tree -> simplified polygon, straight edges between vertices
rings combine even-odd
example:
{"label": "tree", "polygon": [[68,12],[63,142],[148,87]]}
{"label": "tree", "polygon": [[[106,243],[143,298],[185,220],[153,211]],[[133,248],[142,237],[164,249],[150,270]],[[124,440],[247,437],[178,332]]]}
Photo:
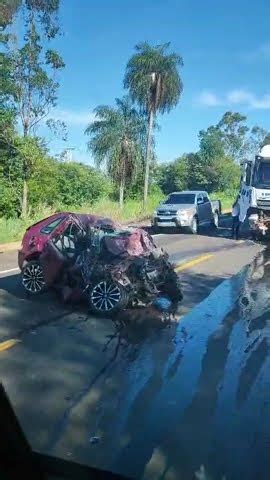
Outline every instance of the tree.
{"label": "tree", "polygon": [[203,130],[199,132],[199,142],[200,154],[205,161],[205,162],[209,162],[214,158],[222,157],[225,155],[225,151],[222,132],[220,130],[217,126],[210,126],[205,131]]}
{"label": "tree", "polygon": [[13,18],[21,3],[21,0],[1,0],[0,9],[0,31],[3,30],[12,22]]}
{"label": "tree", "polygon": [[268,132],[263,128],[259,126],[255,125],[257,126],[252,127],[250,131],[249,137],[247,141],[245,158],[246,157],[250,157],[248,158],[253,159],[256,154],[258,154],[263,145]]}
{"label": "tree", "polygon": [[0,7],[0,45],[1,49],[0,54],[0,104],[3,109],[4,101],[13,90],[11,74],[11,67],[10,62],[5,50],[7,46],[11,36],[6,30],[13,18],[20,5],[20,0],[1,0]]}
{"label": "tree", "polygon": [[0,171],[5,190],[11,192],[13,197],[13,205],[16,205],[16,211],[22,211],[22,204],[24,196],[23,191],[26,183],[28,183],[36,168],[36,166],[46,154],[43,142],[36,137],[23,137],[17,134],[10,125],[4,132],[0,134]]}
{"label": "tree", "polygon": [[154,175],[155,181],[164,193],[168,194],[174,191],[178,191],[183,190],[187,188],[188,174],[188,168],[186,156],[187,155],[183,155],[175,160],[174,162],[165,164],[158,165],[155,170]]}
{"label": "tree", "polygon": [[[239,168],[234,159],[225,152],[232,151],[228,146],[230,143],[226,136],[225,132],[218,126],[211,126],[205,131],[199,131],[199,142],[200,148],[198,153],[195,158],[191,156],[188,161],[190,174],[189,177],[192,181],[193,185],[189,184],[189,188],[198,188],[198,187],[207,189],[209,192],[216,191],[232,190],[238,186],[240,173]],[[232,142],[231,146],[236,145],[235,138],[229,137]]]}
{"label": "tree", "polygon": [[231,112],[227,111],[223,116],[219,123],[218,122],[217,127],[220,131],[223,137],[224,151],[226,155],[232,158],[237,162],[242,158],[245,153],[246,149],[246,143],[247,141],[246,136],[249,129],[245,124],[247,117],[237,112]]}
{"label": "tree", "polygon": [[194,153],[191,152],[186,155],[187,173],[187,189],[207,189],[209,182],[208,174],[206,166],[211,162],[198,152]]}
{"label": "tree", "polygon": [[[1,95],[2,101],[12,107],[21,125],[24,137],[34,136],[37,128],[41,121],[47,117],[51,109],[56,106],[58,83],[56,77],[57,72],[64,67],[64,62],[55,50],[44,48],[43,43],[52,39],[59,33],[56,14],[59,6],[59,0],[23,0],[20,7],[22,15],[25,19],[25,31],[22,48],[18,48],[16,43],[9,42],[9,49],[5,56],[4,74],[5,82],[5,98]],[[22,215],[26,216],[28,205],[28,183],[29,177],[27,176],[28,166],[24,165],[23,172]]]}
{"label": "tree", "polygon": [[145,167],[144,190],[144,206],[146,206],[148,194],[149,180],[149,168],[151,159],[152,139],[153,124],[157,113],[162,113],[169,112],[179,101],[183,88],[182,82],[179,74],[178,67],[183,66],[183,62],[182,57],[174,53],[169,54],[167,53],[170,43],[159,45],[153,47],[146,43],[137,44],[135,48],[136,52],[130,59],[127,65],[124,81],[124,87],[129,90],[132,100],[137,102],[142,110],[148,116],[148,128]]}
{"label": "tree", "polygon": [[103,174],[92,167],[75,162],[65,163],[57,163],[58,172],[56,176],[57,180],[57,201],[60,205],[67,206],[73,205],[80,206],[86,203],[92,203],[101,197],[107,195],[110,185],[108,180]]}
{"label": "tree", "polygon": [[263,140],[261,147],[266,146],[264,145],[269,145],[270,143],[270,132],[268,132]]}
{"label": "tree", "polygon": [[140,165],[143,159],[143,148],[145,136],[145,122],[143,117],[133,108],[130,100],[127,96],[121,100],[116,98],[116,108],[108,106],[100,106],[95,109],[96,119],[93,123],[88,126],[85,133],[91,137],[88,143],[88,148],[93,154],[96,163],[99,167],[102,163],[106,163],[108,173],[119,189],[119,200],[120,208],[123,208],[124,194],[127,182],[133,180]]}

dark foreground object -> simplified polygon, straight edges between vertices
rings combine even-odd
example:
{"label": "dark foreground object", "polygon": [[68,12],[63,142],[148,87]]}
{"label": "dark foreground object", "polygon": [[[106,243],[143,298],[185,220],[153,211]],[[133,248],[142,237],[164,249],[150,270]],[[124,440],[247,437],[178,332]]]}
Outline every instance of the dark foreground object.
{"label": "dark foreground object", "polygon": [[1,480],[16,480],[23,478],[30,480],[63,480],[67,479],[72,480],[84,480],[88,479],[107,480],[125,480],[126,477],[96,469],[91,467],[41,454],[33,452],[25,437],[2,385],[0,385],[0,434],[1,438],[0,447],[0,476]]}

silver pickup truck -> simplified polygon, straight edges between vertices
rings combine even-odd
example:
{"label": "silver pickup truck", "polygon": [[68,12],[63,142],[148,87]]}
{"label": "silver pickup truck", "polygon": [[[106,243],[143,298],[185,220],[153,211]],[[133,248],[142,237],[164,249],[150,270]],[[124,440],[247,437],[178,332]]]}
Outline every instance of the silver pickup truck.
{"label": "silver pickup truck", "polygon": [[219,216],[221,212],[221,206],[220,201],[210,201],[208,194],[204,191],[183,191],[181,192],[174,192],[169,195],[167,199],[160,204],[154,214],[152,221],[152,225],[157,232],[160,228],[168,227],[185,228],[197,235],[199,226],[207,226],[211,225],[216,228],[218,228],[219,220]]}

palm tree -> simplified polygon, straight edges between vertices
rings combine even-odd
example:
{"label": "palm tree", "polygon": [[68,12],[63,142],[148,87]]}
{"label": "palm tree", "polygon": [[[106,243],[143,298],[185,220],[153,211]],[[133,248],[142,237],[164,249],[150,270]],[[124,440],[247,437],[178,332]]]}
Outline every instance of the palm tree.
{"label": "palm tree", "polygon": [[119,200],[120,208],[123,209],[124,193],[127,182],[133,180],[139,167],[143,160],[143,148],[146,129],[146,125],[144,117],[138,113],[132,105],[131,99],[127,96],[122,99],[116,99],[116,108],[108,106],[99,106],[95,109],[96,119],[93,123],[89,125],[85,131],[91,138],[88,144],[88,150],[92,152],[97,166],[106,163],[108,173],[119,189]]}
{"label": "palm tree", "polygon": [[152,46],[145,42],[135,46],[136,53],[130,59],[127,65],[124,81],[124,87],[129,90],[132,100],[138,103],[143,112],[148,116],[148,127],[145,166],[144,191],[144,206],[146,206],[148,194],[149,178],[149,168],[151,155],[152,141],[152,133],[154,121],[156,114],[168,112],[178,103],[183,89],[183,85],[179,74],[178,67],[183,66],[183,62],[182,57],[174,53],[170,54],[166,53],[171,43],[166,43],[162,45]]}

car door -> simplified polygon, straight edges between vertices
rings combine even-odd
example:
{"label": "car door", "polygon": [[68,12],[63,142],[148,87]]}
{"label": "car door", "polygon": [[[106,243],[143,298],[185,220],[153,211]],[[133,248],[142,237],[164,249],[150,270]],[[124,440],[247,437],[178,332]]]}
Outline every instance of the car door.
{"label": "car door", "polygon": [[212,208],[210,200],[207,194],[203,194],[204,216],[206,224],[207,223],[211,223],[213,215],[212,214]]}
{"label": "car door", "polygon": [[197,211],[199,222],[199,223],[203,224],[205,222],[204,205],[203,195],[202,194],[198,194],[197,197]]}
{"label": "car door", "polygon": [[76,247],[76,241],[81,232],[81,228],[72,217],[68,217],[66,221],[58,227],[46,245],[40,259],[43,269],[44,277],[47,285],[50,286],[54,284],[61,276],[65,265],[69,264],[71,259],[73,258],[76,252],[75,245]]}
{"label": "car door", "polygon": [[74,220],[70,219],[70,221],[65,224],[65,229],[60,232],[53,237],[53,242],[57,249],[67,258],[72,258],[75,254],[75,245],[76,241],[82,230],[78,224]]}

